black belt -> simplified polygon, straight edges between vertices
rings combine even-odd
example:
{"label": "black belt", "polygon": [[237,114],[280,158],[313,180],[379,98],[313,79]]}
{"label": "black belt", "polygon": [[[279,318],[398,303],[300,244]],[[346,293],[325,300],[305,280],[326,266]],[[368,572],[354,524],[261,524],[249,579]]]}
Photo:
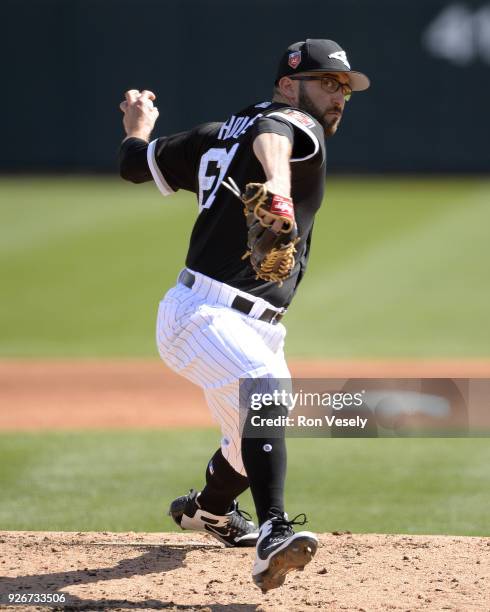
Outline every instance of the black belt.
{"label": "black belt", "polygon": [[[239,295],[237,295],[230,306],[248,316],[256,302],[247,299]],[[258,319],[265,322],[275,324],[282,320],[283,314],[268,308],[266,308]],[[184,269],[178,281],[191,290],[196,279],[195,275]]]}

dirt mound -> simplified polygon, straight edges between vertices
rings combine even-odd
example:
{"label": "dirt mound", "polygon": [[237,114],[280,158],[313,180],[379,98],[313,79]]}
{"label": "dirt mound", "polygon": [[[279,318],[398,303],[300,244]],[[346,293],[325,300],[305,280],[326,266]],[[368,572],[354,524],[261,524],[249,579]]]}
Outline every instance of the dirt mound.
{"label": "dirt mound", "polygon": [[[487,610],[490,599],[490,539],[465,537],[326,534],[320,535],[320,547],[313,561],[304,572],[290,574],[283,587],[262,595],[249,579],[254,549],[225,549],[208,536],[198,534],[74,533],[0,532],[0,607],[11,610],[30,609],[47,609],[36,605],[35,593],[57,603],[58,609],[113,610],[146,610],[151,609],[229,611],[299,611],[319,609],[340,610]],[[8,606],[9,595],[25,601],[30,597],[31,604]]]}

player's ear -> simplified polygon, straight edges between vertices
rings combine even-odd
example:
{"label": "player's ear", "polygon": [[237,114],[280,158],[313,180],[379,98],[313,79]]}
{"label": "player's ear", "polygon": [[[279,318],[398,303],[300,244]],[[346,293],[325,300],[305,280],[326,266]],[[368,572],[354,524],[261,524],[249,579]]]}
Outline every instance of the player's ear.
{"label": "player's ear", "polygon": [[297,105],[298,101],[299,83],[298,81],[292,81],[289,77],[285,76],[278,81],[277,87],[282,96],[292,105]]}

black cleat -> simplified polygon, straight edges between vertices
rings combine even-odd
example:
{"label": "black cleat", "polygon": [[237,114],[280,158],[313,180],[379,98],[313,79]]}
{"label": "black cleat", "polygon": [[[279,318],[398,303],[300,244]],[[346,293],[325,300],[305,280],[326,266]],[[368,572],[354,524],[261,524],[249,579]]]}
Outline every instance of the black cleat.
{"label": "black cleat", "polygon": [[238,509],[238,502],[234,501],[231,510],[224,515],[215,515],[201,508],[198,502],[198,491],[191,490],[189,494],[178,498],[171,503],[168,514],[184,530],[201,531],[210,534],[229,547],[251,547],[256,545],[258,537],[258,530],[251,519],[250,514]]}
{"label": "black cleat", "polygon": [[[302,571],[306,565],[311,561],[317,550],[318,541],[315,535],[307,530],[295,534],[291,526],[297,524],[302,525],[307,522],[305,514],[300,515],[289,521],[286,513],[280,514],[270,513],[271,518],[261,526],[256,547],[256,556],[252,573],[253,582],[265,593],[270,590],[279,587],[284,583],[286,574],[294,570]],[[301,516],[305,518],[301,523],[296,520]]]}

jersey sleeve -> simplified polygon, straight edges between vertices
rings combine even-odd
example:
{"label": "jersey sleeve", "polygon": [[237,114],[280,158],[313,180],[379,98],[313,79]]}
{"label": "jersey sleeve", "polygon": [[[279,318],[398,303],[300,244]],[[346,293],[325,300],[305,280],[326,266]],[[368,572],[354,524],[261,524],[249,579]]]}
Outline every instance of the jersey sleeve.
{"label": "jersey sleeve", "polygon": [[266,133],[273,133],[284,136],[288,139],[292,146],[294,143],[294,130],[290,123],[283,118],[279,117],[275,117],[263,116],[258,119],[255,126],[255,135]]}
{"label": "jersey sleeve", "polygon": [[160,192],[165,196],[171,195],[180,189],[194,191],[194,172],[195,164],[192,153],[193,149],[192,132],[183,132],[172,135],[158,138],[149,143],[147,151],[147,162],[152,176]]}
{"label": "jersey sleeve", "polygon": [[136,183],[141,183],[152,180],[152,176],[147,163],[147,153],[148,143],[144,140],[137,138],[132,137],[124,139],[119,150],[119,160],[120,174],[123,179]]}
{"label": "jersey sleeve", "polygon": [[152,176],[160,192],[165,196],[170,195],[180,189],[196,192],[196,169],[202,148],[207,136],[215,130],[217,124],[204,124],[192,130],[158,138],[149,143],[147,151],[147,162]]}
{"label": "jersey sleeve", "polygon": [[308,114],[293,108],[282,108],[271,112],[265,116],[260,118],[256,129],[257,134],[270,132],[284,135],[288,137],[293,147],[291,162],[307,162],[313,164],[320,164],[323,160],[323,148],[322,143],[324,138],[322,129],[319,123]]}

